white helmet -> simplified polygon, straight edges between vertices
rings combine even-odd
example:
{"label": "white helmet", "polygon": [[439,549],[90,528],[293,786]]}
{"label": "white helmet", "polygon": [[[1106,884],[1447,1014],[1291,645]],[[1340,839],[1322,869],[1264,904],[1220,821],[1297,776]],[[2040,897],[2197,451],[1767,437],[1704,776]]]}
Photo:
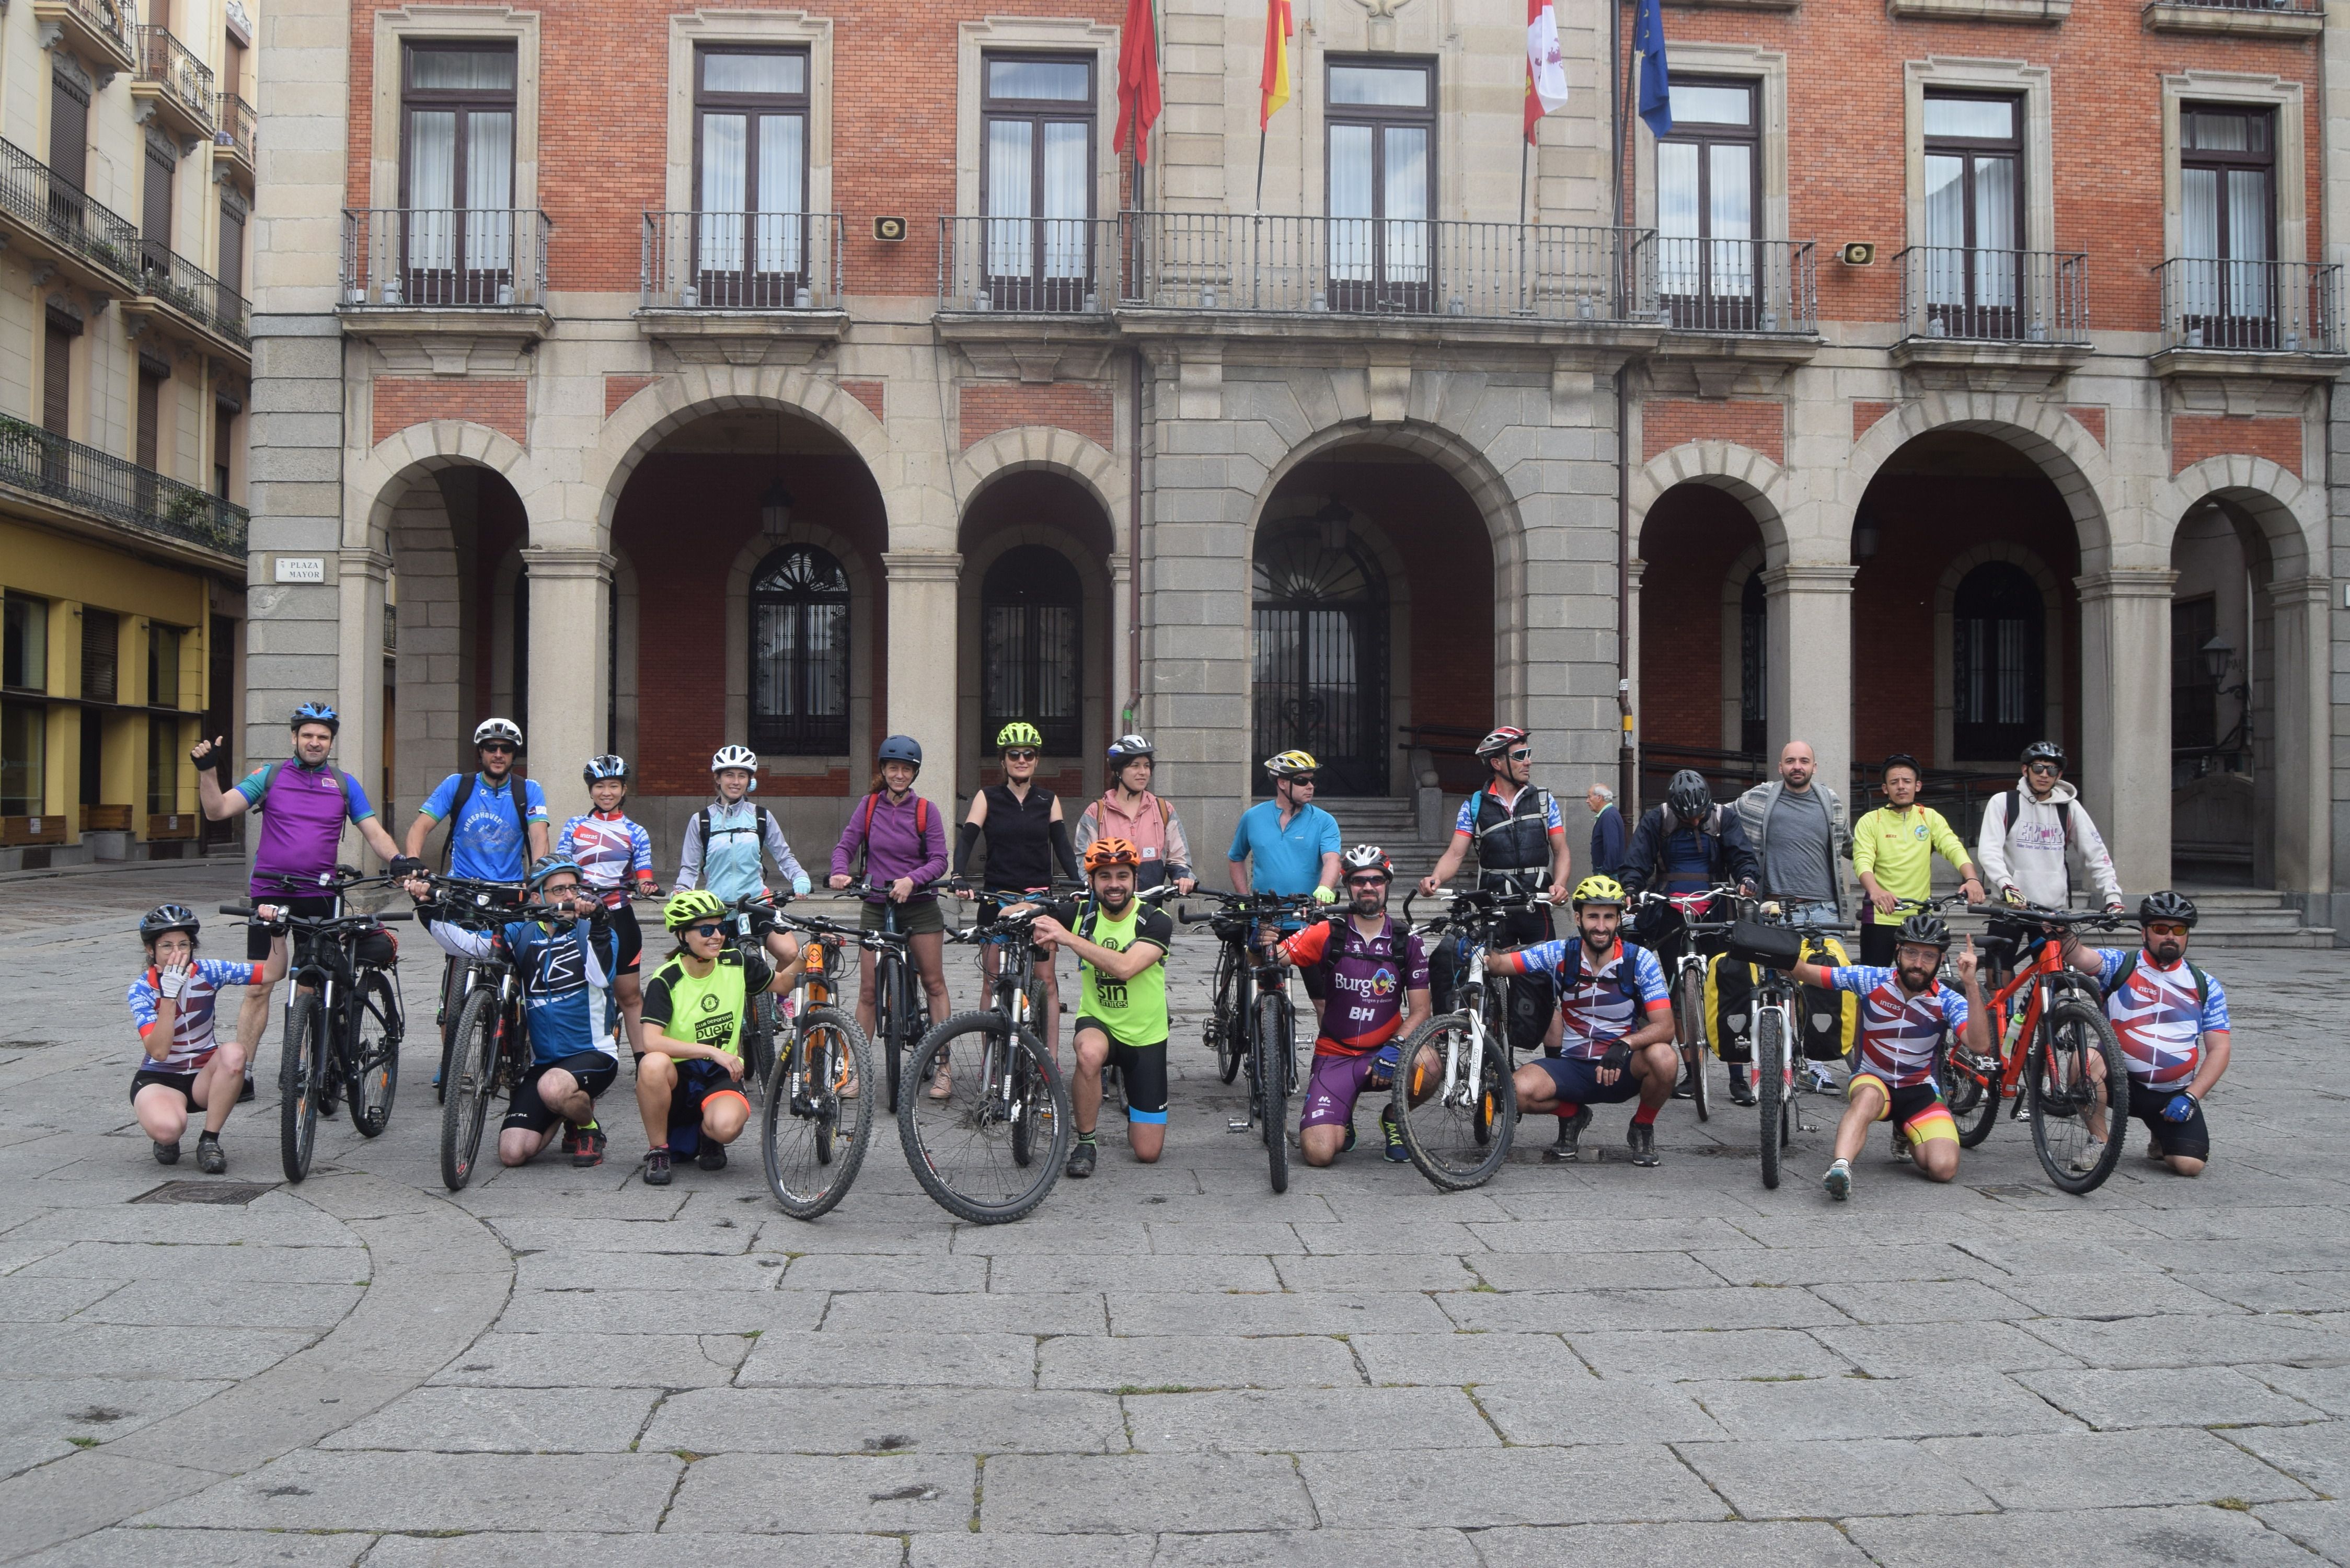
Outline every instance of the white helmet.
{"label": "white helmet", "polygon": [[519,727],[509,719],[492,717],[482,722],[473,732],[473,743],[477,749],[494,741],[503,741],[520,750],[523,744],[523,733]]}
{"label": "white helmet", "polygon": [[720,749],[714,753],[710,769],[714,773],[730,769],[743,769],[755,775],[758,770],[757,755],[746,746],[730,744]]}

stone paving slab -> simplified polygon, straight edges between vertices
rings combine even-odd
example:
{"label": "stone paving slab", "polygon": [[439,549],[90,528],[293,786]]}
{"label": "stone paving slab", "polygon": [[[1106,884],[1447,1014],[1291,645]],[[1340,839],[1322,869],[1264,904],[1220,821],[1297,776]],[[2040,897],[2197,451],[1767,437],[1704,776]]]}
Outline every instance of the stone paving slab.
{"label": "stone paving slab", "polygon": [[2350,1502],[2332,1501],[2321,1502],[2298,1502],[2262,1504],[2251,1511],[2262,1522],[2312,1552],[2335,1564],[2350,1563]]}
{"label": "stone paving slab", "polygon": [[661,1393],[643,1388],[567,1387],[535,1389],[424,1387],[415,1390],[347,1428],[320,1439],[325,1449],[426,1449],[441,1452],[571,1453],[622,1453],[633,1450]]}
{"label": "stone paving slab", "polygon": [[2079,1432],[2085,1425],[2036,1396],[2014,1379],[1981,1368],[1908,1378],[1823,1377],[1801,1379],[1692,1383],[1682,1386],[1732,1438],[1762,1439],[1825,1439],[1840,1438],[1913,1438],[1984,1434]]}
{"label": "stone paving slab", "polygon": [[1916,1440],[1859,1439],[1840,1441],[1753,1443],[1676,1442],[1674,1450],[1746,1519],[1856,1518],[1877,1514],[1951,1513],[1991,1511],[1991,1500]]}
{"label": "stone paving slab", "polygon": [[524,1561],[563,1564],[563,1568],[902,1568],[905,1547],[899,1538],[889,1535],[843,1533],[787,1535],[706,1533],[653,1534],[584,1534],[566,1531],[515,1532],[433,1539],[390,1535],[375,1538],[366,1568],[511,1568]]}
{"label": "stone paving slab", "polygon": [[978,1465],[972,1457],[957,1455],[897,1455],[843,1457],[735,1453],[697,1458],[690,1464],[660,1525],[663,1532],[783,1535],[964,1531],[973,1515]]}
{"label": "stone paving slab", "polygon": [[1803,1332],[1774,1329],[1748,1329],[1714,1332],[1568,1332],[1571,1347],[1600,1375],[1669,1380],[1738,1377],[1832,1376],[1852,1370],[1852,1363],[1830,1350],[1819,1337]]}
{"label": "stone paving slab", "polygon": [[2251,1514],[2211,1507],[2086,1509],[2072,1511],[1853,1520],[1846,1528],[1851,1541],[1884,1568],[1945,1568],[1956,1563],[2064,1563],[2070,1568],[2145,1568],[2153,1563],[2222,1563],[2247,1568],[2315,1568],[2321,1560]]}
{"label": "stone paving slab", "polygon": [[1324,1523],[1300,1477],[1298,1463],[1287,1455],[1178,1453],[1081,1457],[1013,1456],[987,1462],[980,1527],[984,1532],[1069,1534],[1306,1529]]}
{"label": "stone paving slab", "polygon": [[29,1568],[348,1568],[380,1543],[375,1536],[358,1532],[305,1536],[277,1532],[114,1527],[21,1560]]}
{"label": "stone paving slab", "polygon": [[975,1387],[1028,1387],[1034,1384],[1038,1345],[1032,1337],[1008,1334],[934,1334],[910,1329],[899,1333],[826,1331],[820,1334],[764,1335],[743,1362],[734,1381],[743,1386],[881,1386]]}
{"label": "stone paving slab", "polygon": [[[1243,1337],[1206,1334],[1170,1334],[1119,1337],[1067,1336],[1046,1341],[1035,1349],[1036,1386],[1041,1388],[1097,1389],[1118,1392],[1169,1391],[1232,1387],[1301,1388],[1362,1386],[1365,1380],[1348,1344],[1326,1334]],[[1367,1337],[1352,1348],[1361,1348],[1375,1341]]]}
{"label": "stone paving slab", "polygon": [[574,1334],[495,1334],[485,1335],[432,1380],[436,1384],[537,1387],[571,1386],[588,1372],[607,1386],[690,1387],[728,1384],[754,1343],[745,1334],[602,1334],[589,1345]]}
{"label": "stone paving slab", "polygon": [[1364,1465],[1349,1455],[1302,1454],[1297,1461],[1324,1523],[1336,1528],[1451,1525],[1462,1527],[1723,1518],[1730,1512],[1722,1501],[1663,1445],[1633,1443],[1559,1448],[1511,1448],[1493,1452],[1421,1450],[1395,1464]]}
{"label": "stone paving slab", "polygon": [[1083,1392],[938,1390],[702,1388],[671,1395],[663,1401],[643,1435],[643,1448],[706,1453],[866,1454],[908,1451],[921,1454],[1123,1452],[1130,1448],[1128,1420],[1118,1399],[1107,1394]]}
{"label": "stone paving slab", "polygon": [[659,1522],[683,1464],[669,1454],[523,1455],[495,1453],[382,1452],[334,1453],[309,1450],[287,1456],[189,1497],[133,1517],[133,1524],[296,1531],[323,1528],[410,1532],[495,1530],[523,1520],[558,1519],[570,1527],[593,1531],[650,1532]]}
{"label": "stone paving slab", "polygon": [[1703,1441],[1726,1437],[1723,1429],[1687,1390],[1689,1386],[1657,1386],[1622,1380],[1585,1378],[1567,1384],[1522,1380],[1482,1385],[1473,1391],[1479,1407],[1509,1442],[1523,1445],[1611,1444],[1636,1441]]}
{"label": "stone paving slab", "polygon": [[1481,1532],[1474,1537],[1484,1568],[1554,1568],[1570,1563],[1580,1568],[1718,1568],[1731,1563],[1742,1568],[1861,1568],[1872,1561],[1833,1525],[1824,1522],[1792,1523],[1741,1522],[1702,1524],[1659,1522],[1554,1528],[1503,1528]]}
{"label": "stone paving slab", "polygon": [[1358,1568],[1370,1563],[1410,1564],[1410,1568],[1479,1568],[1477,1537],[1453,1530],[1356,1531],[1352,1530],[1275,1531],[1159,1535],[1149,1561],[1151,1568]]}
{"label": "stone paving slab", "polygon": [[122,1437],[186,1410],[230,1386],[229,1382],[147,1378],[12,1379],[0,1383],[0,1476],[12,1475],[34,1464],[71,1454],[78,1449]]}
{"label": "stone paving slab", "polygon": [[1132,1447],[1142,1451],[1279,1451],[1360,1449],[1385,1454],[1419,1448],[1465,1449],[1500,1446],[1501,1439],[1469,1395],[1460,1388],[1361,1388],[1253,1390],[1128,1396],[1124,1402]]}
{"label": "stone paving slab", "polygon": [[577,1289],[517,1291],[501,1319],[501,1327],[515,1333],[577,1334],[639,1334],[743,1335],[755,1333],[795,1333],[814,1330],[830,1303],[830,1293],[823,1291],[692,1291]]}
{"label": "stone paving slab", "polygon": [[2251,1502],[2305,1500],[2309,1490],[2210,1432],[2169,1428],[2037,1437],[1928,1438],[1926,1446],[2006,1509],[2061,1510],[2095,1506],[2121,1507],[2231,1500]]}
{"label": "stone paving slab", "polygon": [[2324,1421],[2328,1413],[2313,1404],[2281,1394],[2243,1369],[2224,1367],[2174,1369],[2095,1369],[2035,1371],[2017,1374],[2016,1381],[2097,1429],[2178,1426],[2183,1420],[2207,1427]]}

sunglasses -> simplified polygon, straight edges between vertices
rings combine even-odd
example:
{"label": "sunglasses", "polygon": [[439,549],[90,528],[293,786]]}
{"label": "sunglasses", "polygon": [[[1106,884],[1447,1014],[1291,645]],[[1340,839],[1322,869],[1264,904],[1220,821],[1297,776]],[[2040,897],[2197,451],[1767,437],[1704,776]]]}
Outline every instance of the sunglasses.
{"label": "sunglasses", "polygon": [[1509,761],[1519,762],[1530,761],[1533,754],[1530,748],[1519,748],[1509,752],[1507,754]]}
{"label": "sunglasses", "polygon": [[2147,924],[2144,929],[2149,937],[2174,937],[2183,939],[2189,935],[2188,928],[2182,923],[2173,922],[2155,922]]}
{"label": "sunglasses", "polygon": [[1301,774],[1293,776],[1289,781],[1294,787],[1313,787],[1315,784],[1315,777],[1312,774]]}
{"label": "sunglasses", "polygon": [[1026,763],[1037,760],[1039,754],[1035,749],[1019,748],[1006,750],[1003,753],[1003,761],[1010,762]]}
{"label": "sunglasses", "polygon": [[495,742],[482,745],[476,750],[485,753],[512,755],[516,750],[512,744],[501,742]]}
{"label": "sunglasses", "polygon": [[1388,879],[1379,876],[1362,876],[1347,877],[1347,885],[1351,888],[1368,888],[1388,887]]}
{"label": "sunglasses", "polygon": [[2047,763],[2035,763],[2031,764],[2027,771],[2033,774],[2057,775],[2063,771],[2057,764]]}
{"label": "sunglasses", "polygon": [[682,928],[682,931],[706,939],[720,936],[724,933],[724,927],[717,923],[705,922]]}

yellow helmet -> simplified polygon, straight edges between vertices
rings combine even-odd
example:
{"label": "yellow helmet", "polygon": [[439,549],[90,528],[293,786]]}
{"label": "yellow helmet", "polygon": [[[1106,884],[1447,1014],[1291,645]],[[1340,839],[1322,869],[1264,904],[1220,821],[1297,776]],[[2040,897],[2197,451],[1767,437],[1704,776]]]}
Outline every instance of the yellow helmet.
{"label": "yellow helmet", "polygon": [[1301,749],[1290,749],[1269,759],[1263,764],[1265,771],[1276,779],[1289,778],[1318,772],[1318,763],[1312,754]]}
{"label": "yellow helmet", "polygon": [[668,900],[663,911],[665,926],[671,932],[704,920],[723,919],[727,908],[714,895],[704,889],[693,888],[677,892]]}
{"label": "yellow helmet", "polygon": [[1038,729],[1026,722],[1014,721],[1003,724],[994,740],[998,751],[1012,747],[1042,748],[1045,740]]}
{"label": "yellow helmet", "polygon": [[1575,888],[1572,903],[1578,911],[1586,905],[1612,906],[1620,909],[1627,905],[1628,898],[1624,888],[1615,878],[1603,875],[1594,875],[1586,877]]}

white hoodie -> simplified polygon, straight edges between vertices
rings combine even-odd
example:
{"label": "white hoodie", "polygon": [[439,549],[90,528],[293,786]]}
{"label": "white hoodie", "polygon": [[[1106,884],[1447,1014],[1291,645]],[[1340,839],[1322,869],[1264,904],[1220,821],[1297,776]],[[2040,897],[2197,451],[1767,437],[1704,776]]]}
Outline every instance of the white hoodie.
{"label": "white hoodie", "polygon": [[[1987,805],[1980,834],[1977,858],[1986,882],[1995,891],[2013,888],[2030,903],[2043,908],[2064,909],[2073,906],[2066,849],[2081,865],[2101,905],[2113,906],[2123,902],[2118,880],[2103,839],[2071,784],[2060,781],[2044,801],[2033,798],[2028,780],[2019,780],[2015,793],[2002,792]],[[2008,823],[2010,800],[2021,800],[2018,822]]]}

